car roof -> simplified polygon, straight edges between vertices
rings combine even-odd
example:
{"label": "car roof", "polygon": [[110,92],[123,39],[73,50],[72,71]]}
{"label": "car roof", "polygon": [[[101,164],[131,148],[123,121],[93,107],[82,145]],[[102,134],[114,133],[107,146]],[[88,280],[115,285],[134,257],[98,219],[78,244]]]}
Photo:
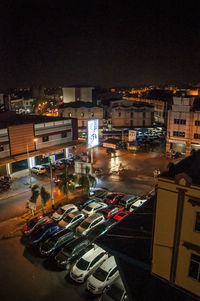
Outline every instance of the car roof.
{"label": "car roof", "polygon": [[102,269],[105,271],[109,272],[115,265],[116,267],[116,262],[114,256],[110,256],[110,257],[106,259],[100,267]]}
{"label": "car roof", "polygon": [[64,229],[60,231],[55,233],[52,237],[53,238],[57,239],[56,240],[61,237],[71,232],[72,234],[72,231],[68,229]]}
{"label": "car roof", "polygon": [[66,248],[70,250],[73,250],[76,246],[85,241],[89,243],[88,244],[90,243],[88,239],[84,237],[79,237],[77,238],[66,245]]}
{"label": "car roof", "polygon": [[104,251],[105,251],[105,250],[95,244],[93,245],[95,246],[81,257],[82,258],[88,261],[92,260],[93,259],[97,256]]}
{"label": "car roof", "polygon": [[93,214],[84,220],[90,223],[97,219],[97,218],[102,217],[103,217],[103,215],[99,213],[94,213],[96,214]]}
{"label": "car roof", "polygon": [[70,208],[76,207],[77,209],[77,206],[73,204],[68,204],[61,207],[63,210],[66,210]]}
{"label": "car roof", "polygon": [[[102,202],[95,203],[97,202],[93,202],[87,205],[88,206],[92,208],[98,207],[100,204],[106,204]],[[85,209],[85,208],[84,207],[84,209]]]}
{"label": "car roof", "polygon": [[68,213],[69,216],[74,217],[80,215],[84,215],[84,213],[78,210],[73,212]]}
{"label": "car roof", "polygon": [[36,165],[32,167],[40,168],[44,168],[44,166],[40,165]]}

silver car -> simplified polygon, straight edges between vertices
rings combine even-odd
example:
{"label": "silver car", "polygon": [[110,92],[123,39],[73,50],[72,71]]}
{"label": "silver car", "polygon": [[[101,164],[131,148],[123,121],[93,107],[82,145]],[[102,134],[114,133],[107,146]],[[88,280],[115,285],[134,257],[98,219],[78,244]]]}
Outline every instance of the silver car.
{"label": "silver car", "polygon": [[84,213],[83,213],[79,211],[74,211],[76,212],[69,213],[66,215],[65,215],[63,219],[59,221],[58,225],[62,228],[69,229],[71,229],[75,227],[82,222],[85,218],[85,217]]}
{"label": "silver car", "polygon": [[77,235],[82,236],[86,235],[95,227],[104,222],[105,222],[105,219],[103,215],[99,213],[95,213],[87,218],[83,221],[81,223],[76,229],[76,231]]}

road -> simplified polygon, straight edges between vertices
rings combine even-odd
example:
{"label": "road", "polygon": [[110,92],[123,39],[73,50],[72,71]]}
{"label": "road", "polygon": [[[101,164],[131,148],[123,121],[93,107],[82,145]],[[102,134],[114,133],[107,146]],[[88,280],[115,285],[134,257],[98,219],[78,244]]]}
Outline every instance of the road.
{"label": "road", "polygon": [[[155,181],[153,177],[153,171],[155,167],[160,169],[161,172],[165,170],[170,160],[160,156],[160,153],[150,152],[133,154],[125,150],[117,151],[117,157],[112,157],[106,154],[106,149],[98,147],[94,151],[94,161],[95,159],[94,168],[102,168],[103,174],[97,178],[97,187],[105,188],[110,191],[122,192],[130,194],[144,195],[154,187]],[[24,185],[29,181],[28,176],[24,176],[21,178],[17,179],[12,190],[11,196],[5,194],[5,198],[1,198],[0,203],[0,222],[13,217],[22,215],[27,209],[25,208],[26,202],[31,197],[31,192],[28,186]],[[44,185],[46,189],[50,192],[50,179],[46,176],[35,176],[33,178],[33,184]],[[60,200],[66,197],[60,192],[56,186],[54,188],[54,194],[55,204],[59,203]],[[118,170],[120,163],[121,163],[125,170],[121,175],[111,174],[111,170]]]}

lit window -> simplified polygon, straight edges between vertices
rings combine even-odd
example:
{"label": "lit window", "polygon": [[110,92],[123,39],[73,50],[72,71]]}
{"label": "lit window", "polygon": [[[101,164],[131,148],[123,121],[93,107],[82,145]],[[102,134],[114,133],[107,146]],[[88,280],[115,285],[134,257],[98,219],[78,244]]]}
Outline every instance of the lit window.
{"label": "lit window", "polygon": [[69,111],[68,116],[71,117],[72,115],[71,111],[70,113]]}
{"label": "lit window", "polygon": [[189,277],[190,277],[200,282],[200,256],[193,254],[191,254],[190,262],[189,273]]}
{"label": "lit window", "polygon": [[84,112],[81,112],[81,117],[84,117]]}
{"label": "lit window", "polygon": [[200,232],[200,212],[197,212],[196,215],[195,224],[195,228],[194,226],[195,230],[195,231]]}
{"label": "lit window", "polygon": [[91,113],[91,117],[94,117],[94,113],[92,111]]}
{"label": "lit window", "polygon": [[42,137],[42,142],[46,142],[49,141],[49,136],[46,136]]}

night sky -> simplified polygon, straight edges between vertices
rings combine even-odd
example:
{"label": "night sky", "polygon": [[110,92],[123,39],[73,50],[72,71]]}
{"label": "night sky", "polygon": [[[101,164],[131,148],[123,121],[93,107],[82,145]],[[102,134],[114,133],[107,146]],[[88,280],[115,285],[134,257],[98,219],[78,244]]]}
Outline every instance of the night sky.
{"label": "night sky", "polygon": [[64,1],[27,0],[3,1],[0,4],[0,89],[11,87],[28,87],[34,84],[49,87],[76,85],[87,85],[109,87],[154,85],[169,84],[200,83],[200,12],[197,1],[190,1],[186,4],[182,1],[158,1],[138,1],[111,1],[107,0],[79,1]]}

